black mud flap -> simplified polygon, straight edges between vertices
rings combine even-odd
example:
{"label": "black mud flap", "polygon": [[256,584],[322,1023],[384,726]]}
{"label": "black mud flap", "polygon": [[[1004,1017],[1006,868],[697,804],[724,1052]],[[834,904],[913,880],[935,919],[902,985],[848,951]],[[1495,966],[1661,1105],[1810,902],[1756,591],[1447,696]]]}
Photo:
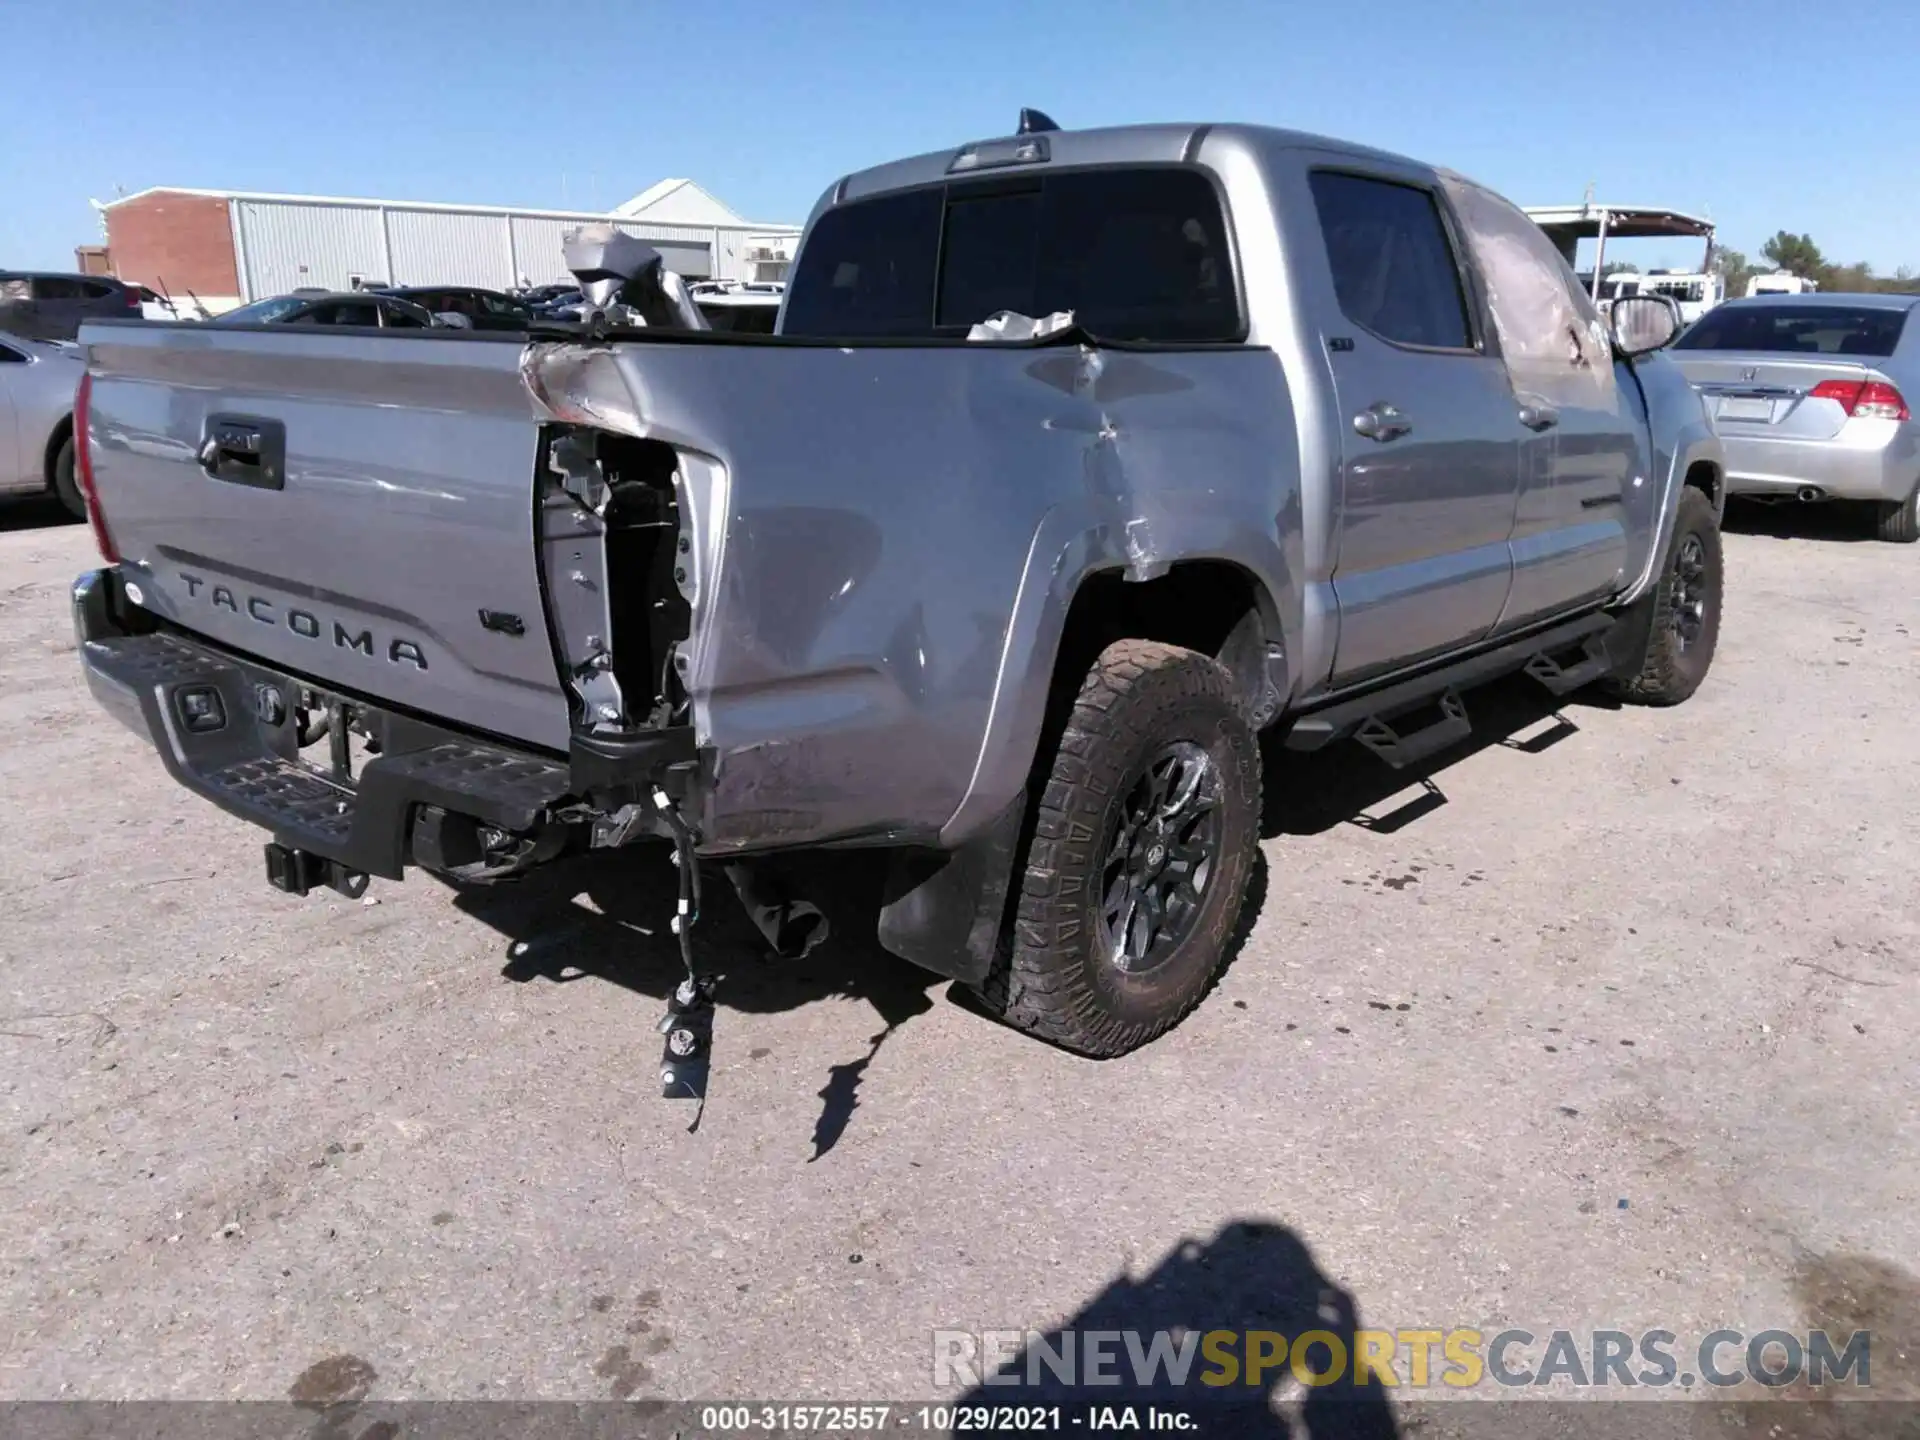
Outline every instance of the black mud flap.
{"label": "black mud flap", "polygon": [[888,873],[878,928],[879,943],[891,953],[938,974],[969,983],[983,982],[992,968],[1004,924],[1026,805],[1024,789],[978,837],[951,851],[915,849],[898,852]]}

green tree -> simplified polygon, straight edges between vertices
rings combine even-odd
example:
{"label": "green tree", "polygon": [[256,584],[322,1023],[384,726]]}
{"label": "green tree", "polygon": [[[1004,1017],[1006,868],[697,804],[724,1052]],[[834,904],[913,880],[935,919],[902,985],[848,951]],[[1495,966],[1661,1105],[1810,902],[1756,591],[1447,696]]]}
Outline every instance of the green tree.
{"label": "green tree", "polygon": [[1819,278],[1823,290],[1845,293],[1871,292],[1879,288],[1879,283],[1873,275],[1872,266],[1864,261],[1848,265],[1826,265]]}
{"label": "green tree", "polygon": [[1726,298],[1736,298],[1744,295],[1749,280],[1754,272],[1744,252],[1728,248],[1716,248],[1713,263],[1714,270],[1721,277],[1723,284],[1723,293]]}
{"label": "green tree", "polygon": [[1820,280],[1827,264],[1818,247],[1808,234],[1795,234],[1780,230],[1762,247],[1762,254],[1776,269],[1785,270],[1807,279]]}

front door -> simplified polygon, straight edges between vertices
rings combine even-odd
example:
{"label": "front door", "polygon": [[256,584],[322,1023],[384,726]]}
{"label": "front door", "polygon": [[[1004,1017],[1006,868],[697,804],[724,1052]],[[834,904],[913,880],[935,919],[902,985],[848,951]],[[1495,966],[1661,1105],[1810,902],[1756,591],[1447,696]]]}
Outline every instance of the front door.
{"label": "front door", "polygon": [[1623,582],[1634,477],[1642,468],[1640,425],[1621,400],[1609,336],[1557,249],[1527,216],[1502,198],[1462,179],[1445,181],[1470,252],[1485,282],[1489,309],[1511,385],[1510,413],[1523,435],[1522,483],[1512,530],[1513,588],[1498,629],[1509,631],[1606,597]]}
{"label": "front door", "polygon": [[1340,620],[1332,680],[1347,684],[1477,640],[1492,630],[1507,600],[1511,572],[1508,545],[1520,472],[1520,438],[1504,367],[1483,349],[1460,263],[1439,199],[1426,185],[1395,176],[1326,169],[1313,171],[1310,182],[1340,310],[1323,335],[1335,383],[1342,438],[1341,505],[1333,588]]}

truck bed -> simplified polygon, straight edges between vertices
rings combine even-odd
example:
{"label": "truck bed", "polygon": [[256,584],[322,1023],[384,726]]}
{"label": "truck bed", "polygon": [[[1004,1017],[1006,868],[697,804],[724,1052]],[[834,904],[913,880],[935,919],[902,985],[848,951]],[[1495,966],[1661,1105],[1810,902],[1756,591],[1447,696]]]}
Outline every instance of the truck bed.
{"label": "truck bed", "polygon": [[[140,605],[171,625],[277,667],[444,724],[565,754],[583,732],[634,733],[681,718],[692,724],[713,776],[702,832],[714,848],[804,844],[852,835],[958,839],[988,822],[1025,781],[1063,613],[1084,573],[1117,566],[1150,577],[1159,554],[1213,553],[1244,563],[1279,595],[1293,593],[1273,523],[1297,488],[1297,454],[1284,377],[1275,356],[1250,346],[1193,346],[1143,351],[984,345],[782,343],[778,337],[628,337],[601,344],[400,334],[109,325],[89,328],[95,486]],[[614,496],[598,515],[567,490],[567,438],[588,435]],[[220,436],[285,442],[277,484],[244,457],[204,459]],[[537,403],[522,376],[531,367],[573,398]]]}

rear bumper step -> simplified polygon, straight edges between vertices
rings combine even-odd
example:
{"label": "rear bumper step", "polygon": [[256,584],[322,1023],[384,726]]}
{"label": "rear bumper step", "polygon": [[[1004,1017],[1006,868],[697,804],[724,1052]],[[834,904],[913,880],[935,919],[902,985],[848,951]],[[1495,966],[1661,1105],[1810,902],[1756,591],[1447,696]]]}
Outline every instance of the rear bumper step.
{"label": "rear bumper step", "polygon": [[[322,884],[353,894],[354,875],[399,879],[407,863],[422,863],[413,841],[422,817],[458,816],[510,836],[531,836],[551,826],[554,809],[582,793],[566,760],[455,732],[359,699],[320,691],[305,681],[167,631],[125,632],[138,626],[108,572],[94,572],[75,585],[73,611],[88,688],[108,711],[152,743],[176,781],[222,808],[271,832],[268,879],[277,887],[297,894]],[[327,713],[330,726],[349,720],[366,754],[355,770],[335,734],[310,744],[310,753],[329,757],[325,766],[303,759],[297,718]],[[691,752],[691,736],[661,739],[655,760],[660,767]],[[641,782],[640,765],[631,763],[617,777],[629,784]]]}
{"label": "rear bumper step", "polygon": [[[440,806],[512,833],[530,832],[570,792],[567,764],[454,734],[367,706],[353,705],[354,720],[379,740],[379,748],[353,776],[324,773],[300,758],[294,721],[295,695],[308,690],[291,677],[209,651],[168,633],[88,640],[80,648],[90,687],[131,728],[148,735],[175,780],[228,812],[271,831],[278,847],[367,874],[398,880],[409,857],[409,829],[416,807]],[[277,887],[298,893],[331,880],[295,861],[275,872],[269,872]]]}

